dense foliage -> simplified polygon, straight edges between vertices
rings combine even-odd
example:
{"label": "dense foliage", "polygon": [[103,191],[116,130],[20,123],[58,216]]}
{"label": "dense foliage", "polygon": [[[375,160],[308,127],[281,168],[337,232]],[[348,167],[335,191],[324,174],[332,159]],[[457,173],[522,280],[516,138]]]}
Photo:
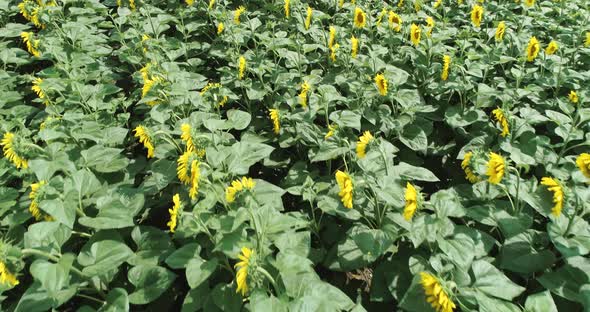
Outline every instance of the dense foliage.
{"label": "dense foliage", "polygon": [[399,0],[393,1],[345,0],[216,0],[0,0],[0,219],[0,309],[7,311],[127,311],[131,310],[234,311],[574,311],[590,308],[590,22],[588,0]]}

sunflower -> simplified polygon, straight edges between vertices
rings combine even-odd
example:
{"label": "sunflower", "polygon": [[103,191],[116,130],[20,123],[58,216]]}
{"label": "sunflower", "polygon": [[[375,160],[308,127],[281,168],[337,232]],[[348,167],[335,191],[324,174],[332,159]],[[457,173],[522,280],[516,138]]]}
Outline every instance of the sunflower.
{"label": "sunflower", "polygon": [[40,51],[38,50],[40,41],[38,40],[34,40],[33,37],[33,33],[31,32],[21,32],[21,37],[27,48],[28,52],[32,55],[36,57],[40,57],[41,55]]}
{"label": "sunflower", "polygon": [[357,28],[364,28],[364,27],[366,24],[366,15],[362,9],[358,7],[356,7],[354,13],[354,26]]}
{"label": "sunflower", "polygon": [[488,181],[493,184],[497,184],[501,182],[505,172],[505,160],[501,155],[491,152],[490,154],[490,158],[487,165],[487,170],[486,174],[489,176]]}
{"label": "sunflower", "polygon": [[411,183],[407,182],[406,188],[404,196],[405,200],[405,205],[404,209],[403,214],[405,220],[410,221],[415,213],[417,209],[418,205],[418,193],[416,189]]}
{"label": "sunflower", "polygon": [[478,182],[480,179],[474,173],[471,167],[471,159],[474,153],[470,152],[466,152],[468,153],[465,153],[463,161],[461,162],[461,166],[464,171],[466,175],[466,178],[469,182],[474,183]]}
{"label": "sunflower", "polygon": [[219,35],[224,31],[225,27],[223,22],[220,22],[217,26],[217,35]]}
{"label": "sunflower", "polygon": [[235,200],[236,195],[240,192],[244,190],[251,190],[255,187],[255,183],[252,178],[244,177],[241,178],[243,179],[237,179],[231,182],[231,185],[226,188],[226,201],[229,203],[233,203]]}
{"label": "sunflower", "polygon": [[537,56],[540,50],[540,44],[538,40],[537,40],[535,36],[532,36],[529,41],[526,51],[527,59],[527,61],[532,62]]}
{"label": "sunflower", "polygon": [[331,26],[330,25],[329,32],[329,36],[328,47],[330,50],[335,43],[336,41],[336,31],[335,27]]}
{"label": "sunflower", "polygon": [[428,16],[426,19],[427,27],[428,28],[426,33],[427,35],[427,37],[431,37],[433,29],[434,29],[435,23],[434,19],[432,17]]}
{"label": "sunflower", "polygon": [[450,69],[451,61],[451,57],[448,55],[444,55],[443,58],[443,70],[441,74],[441,78],[444,82],[445,81],[448,79]]}
{"label": "sunflower", "polygon": [[371,131],[365,131],[359,138],[357,142],[356,151],[357,157],[363,159],[366,155],[366,149],[367,147],[374,138],[370,132]]}
{"label": "sunflower", "polygon": [[358,51],[359,44],[359,40],[353,35],[351,38],[351,54],[352,58],[356,58]]}
{"label": "sunflower", "polygon": [[240,56],[239,58],[238,65],[238,79],[241,80],[243,79],[245,74],[246,68],[246,60],[244,56]]}
{"label": "sunflower", "polygon": [[240,22],[240,17],[246,10],[244,6],[239,6],[234,12],[234,23],[237,25],[239,25],[241,21]]}
{"label": "sunflower", "polygon": [[541,180],[541,185],[547,186],[549,191],[553,192],[553,203],[555,204],[552,210],[552,214],[557,217],[561,215],[561,212],[563,208],[564,194],[563,189],[560,183],[556,179],[549,177],[543,177]]}
{"label": "sunflower", "polygon": [[325,136],[324,138],[327,139],[333,136],[337,128],[337,125],[333,125],[332,124],[328,125],[328,131]]}
{"label": "sunflower", "polygon": [[389,11],[388,21],[389,25],[390,28],[397,32],[400,32],[401,30],[402,24],[402,20],[400,16],[393,11]]}
{"label": "sunflower", "polygon": [[384,74],[380,73],[375,76],[374,80],[380,95],[385,96],[387,95],[388,89],[388,82]]}
{"label": "sunflower", "polygon": [[304,25],[306,30],[308,30],[310,27],[312,20],[313,9],[309,6],[308,5],[306,12],[306,17]]}
{"label": "sunflower", "polygon": [[289,18],[290,16],[290,0],[284,0],[284,10],[286,18]]}
{"label": "sunflower", "polygon": [[139,138],[139,142],[142,143],[147,150],[147,158],[151,158],[154,157],[154,149],[153,141],[149,133],[147,128],[141,125],[139,125],[133,130],[135,133],[135,137]]}
{"label": "sunflower", "polygon": [[234,268],[237,269],[236,278],[237,287],[236,292],[239,293],[244,297],[248,291],[248,285],[247,280],[249,267],[251,266],[251,261],[253,254],[254,256],[254,251],[246,247],[241,247],[241,255],[238,256],[241,261],[235,264]]}
{"label": "sunflower", "polygon": [[279,110],[277,109],[270,109],[269,112],[269,116],[271,120],[273,123],[273,130],[275,134],[279,134],[280,132],[280,119]]}
{"label": "sunflower", "polygon": [[179,194],[175,194],[173,197],[173,207],[169,209],[170,219],[167,225],[172,233],[174,233],[177,226],[178,217],[179,211],[181,207],[181,203]]}
{"label": "sunflower", "polygon": [[524,0],[525,5],[529,7],[531,7],[535,4],[535,0]]}
{"label": "sunflower", "polygon": [[14,274],[10,272],[6,264],[2,261],[0,261],[0,284],[7,285],[10,287],[13,287],[19,284],[19,282],[17,278]]}
{"label": "sunflower", "polygon": [[481,22],[483,18],[484,10],[482,6],[478,5],[474,5],[471,12],[471,19],[472,23],[474,26],[479,28],[481,24]]}
{"label": "sunflower", "polygon": [[414,46],[418,46],[420,42],[421,34],[421,30],[420,26],[416,25],[417,24],[412,23],[410,33],[411,42],[412,42]]}
{"label": "sunflower", "polygon": [[508,120],[505,115],[502,109],[498,108],[497,108],[492,111],[495,120],[500,123],[502,127],[502,131],[501,135],[502,137],[506,137],[510,132],[509,131],[509,125]]}
{"label": "sunflower", "polygon": [[577,93],[573,90],[572,89],[568,95],[568,98],[571,103],[576,104],[578,103],[579,99]]}
{"label": "sunflower", "polygon": [[310,91],[311,87],[311,85],[306,81],[304,81],[301,87],[301,90],[298,96],[299,100],[299,103],[305,108],[307,107],[308,101],[308,92]]}
{"label": "sunflower", "polygon": [[556,41],[551,41],[548,45],[545,51],[545,52],[547,55],[551,55],[555,54],[559,47]]}
{"label": "sunflower", "polygon": [[28,161],[24,157],[20,156],[18,152],[15,149],[15,136],[12,132],[8,132],[4,134],[3,138],[0,142],[3,148],[4,157],[10,161],[15,165],[17,169],[23,168],[24,169],[28,168]]}
{"label": "sunflower", "polygon": [[578,156],[576,160],[576,164],[582,173],[582,174],[588,178],[590,178],[590,154],[588,153],[583,153]]}
{"label": "sunflower", "polygon": [[342,171],[336,170],[335,177],[340,190],[338,194],[341,199],[342,204],[347,208],[350,209],[353,207],[353,185],[351,177],[346,173]]}
{"label": "sunflower", "polygon": [[185,142],[186,144],[186,149],[188,152],[192,152],[196,150],[194,142],[192,138],[191,131],[191,127],[188,123],[183,123],[181,126],[181,140]]}
{"label": "sunflower", "polygon": [[503,21],[499,22],[495,32],[495,39],[497,42],[502,41],[505,33],[506,27],[505,23],[506,22]]}
{"label": "sunflower", "polygon": [[427,302],[431,304],[432,308],[436,311],[441,312],[452,312],[456,307],[455,303],[451,299],[448,294],[439,281],[435,276],[429,273],[425,272],[421,272],[420,275],[421,279],[421,283],[423,287],[426,297]]}

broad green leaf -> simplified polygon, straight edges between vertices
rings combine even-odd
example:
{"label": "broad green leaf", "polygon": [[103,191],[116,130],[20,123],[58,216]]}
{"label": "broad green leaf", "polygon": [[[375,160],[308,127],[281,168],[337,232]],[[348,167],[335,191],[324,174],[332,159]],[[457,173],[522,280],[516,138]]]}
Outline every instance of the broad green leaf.
{"label": "broad green leaf", "polygon": [[199,286],[208,279],[211,274],[216,270],[218,265],[218,261],[216,258],[206,261],[199,257],[195,257],[188,262],[186,269],[186,278],[188,283],[191,288],[195,288]]}
{"label": "broad green leaf", "polygon": [[558,312],[558,310],[549,291],[542,292],[531,295],[528,296],[525,303],[525,307],[526,311],[535,312]]}
{"label": "broad green leaf", "polygon": [[472,267],[473,273],[475,277],[475,282],[472,287],[490,296],[506,300],[511,300],[521,294],[526,289],[514,283],[495,267],[491,264],[483,260],[478,260],[473,262]]}
{"label": "broad green leaf", "polygon": [[84,267],[82,272],[90,276],[101,275],[106,273],[111,270],[118,268],[120,265],[131,257],[133,253],[129,247],[124,243],[121,237],[117,232],[110,230],[97,232],[82,248],[77,258],[78,262]]}
{"label": "broad green leaf", "polygon": [[122,288],[113,288],[108,294],[106,300],[106,304],[97,311],[102,312],[120,312],[125,311],[125,312],[129,311],[129,301],[128,294],[126,290]]}
{"label": "broad green leaf", "polygon": [[175,279],[177,275],[162,267],[150,265],[139,265],[130,269],[128,273],[128,280],[135,286],[135,290],[129,295],[129,302],[133,304],[146,304],[152,302],[164,293],[170,286]]}

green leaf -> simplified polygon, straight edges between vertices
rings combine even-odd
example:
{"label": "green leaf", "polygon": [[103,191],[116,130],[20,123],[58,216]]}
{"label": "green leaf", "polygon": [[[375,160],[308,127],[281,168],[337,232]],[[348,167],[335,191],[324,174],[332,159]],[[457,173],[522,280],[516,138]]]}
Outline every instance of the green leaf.
{"label": "green leaf", "polygon": [[81,197],[85,197],[94,193],[100,189],[101,185],[97,178],[91,171],[87,170],[79,170],[73,174],[71,178],[73,186],[77,190]]}
{"label": "green leaf", "polygon": [[30,270],[32,276],[40,283],[42,288],[47,291],[49,297],[56,298],[58,295],[58,291],[62,290],[64,287],[69,286],[69,272],[75,258],[74,254],[65,254],[60,259],[58,263],[51,263],[45,260],[37,260],[31,265]]}
{"label": "green leaf", "polygon": [[425,168],[413,166],[403,162],[400,162],[399,164],[393,167],[393,171],[392,175],[399,175],[403,179],[410,181],[414,180],[430,182],[438,182],[439,180],[431,171]]}
{"label": "green leaf", "polygon": [[71,236],[71,229],[61,223],[55,222],[39,222],[30,226],[24,236],[24,242],[25,248],[44,249],[48,249],[53,252],[57,253],[61,253],[61,247]]}
{"label": "green leaf", "polygon": [[85,226],[97,229],[116,229],[134,226],[133,215],[131,215],[132,211],[117,198],[107,197],[97,203],[97,208],[100,210],[95,218],[87,217],[82,217],[79,219],[79,223]]}
{"label": "green leaf", "polygon": [[451,238],[438,238],[437,241],[439,248],[454,262],[463,270],[467,270],[471,264],[474,258],[475,245],[472,239],[468,236],[460,233],[455,235]]}
{"label": "green leaf", "polygon": [[416,125],[412,124],[407,124],[403,129],[401,133],[399,138],[402,143],[411,149],[415,151],[419,151],[420,152],[425,153],[428,146],[428,142],[426,134],[423,129]]}
{"label": "green leaf", "polygon": [[227,160],[228,168],[229,172],[236,175],[247,175],[249,168],[257,162],[269,156],[274,149],[275,148],[262,143],[250,142],[237,142],[231,146],[231,153]]}
{"label": "green leaf", "polygon": [[81,156],[83,157],[85,163],[84,166],[95,168],[94,169],[99,172],[116,172],[126,167],[127,167],[129,161],[121,155],[122,149],[112,148],[106,147],[99,145],[95,145],[89,149],[81,152]]}
{"label": "green leaf", "polygon": [[39,203],[39,208],[47,213],[53,217],[57,221],[65,225],[69,228],[73,228],[76,216],[76,203],[69,201],[64,202],[60,200],[44,200]]}
{"label": "green leaf", "polygon": [[349,147],[344,147],[338,146],[336,142],[330,141],[323,141],[319,146],[319,150],[313,152],[310,149],[309,155],[311,162],[315,162],[324,161],[336,158],[345,154],[349,151]]}
{"label": "green leaf", "polygon": [[185,268],[188,264],[190,260],[198,256],[201,250],[200,244],[194,243],[188,243],[172,253],[167,257],[165,261],[167,265],[174,269],[180,269]]}
{"label": "green leaf", "polygon": [[150,265],[140,265],[134,267],[129,270],[128,275],[129,282],[131,282],[135,287],[134,292],[129,295],[129,302],[133,304],[146,304],[155,300],[165,292],[176,278],[176,274],[162,267]]}
{"label": "green leaf", "polygon": [[341,110],[339,111],[335,111],[329,114],[329,119],[337,124],[341,128],[352,128],[361,131],[361,115],[355,112],[348,110]]}
{"label": "green leaf", "polygon": [[528,296],[525,303],[525,307],[526,311],[535,312],[558,312],[558,310],[549,291],[545,291]]}
{"label": "green leaf", "polygon": [[215,257],[207,262],[199,257],[198,258],[194,258],[189,261],[186,268],[186,278],[189,285],[193,289],[199,286],[208,279],[211,274],[215,271],[218,265],[218,261]]}
{"label": "green leaf", "polygon": [[237,312],[241,311],[242,303],[242,298],[240,294],[236,293],[235,286],[231,285],[222,284],[220,283],[215,286],[211,293],[211,296],[215,305],[222,311],[226,311],[230,312],[234,311]]}
{"label": "green leaf", "polygon": [[500,267],[510,271],[528,274],[540,271],[550,267],[556,260],[555,255],[548,249],[549,245],[549,239],[545,233],[532,230],[528,231],[512,237],[506,240],[503,244],[499,258],[500,262]]}
{"label": "green leaf", "polygon": [[475,282],[472,287],[488,295],[507,300],[511,300],[521,294],[524,290],[524,288],[514,283],[504,275],[504,274],[491,264],[483,260],[473,261],[472,268],[475,278]]}
{"label": "green leaf", "polygon": [[97,232],[82,248],[78,256],[77,260],[85,268],[81,271],[90,276],[100,275],[117,268],[134,254],[129,247],[124,243],[121,237],[117,232],[109,230]]}
{"label": "green leaf", "polygon": [[227,112],[227,116],[228,118],[227,123],[228,127],[233,128],[237,130],[242,130],[246,128],[250,123],[251,119],[251,115],[249,113],[239,110],[228,110]]}
{"label": "green leaf", "polygon": [[537,278],[540,284],[553,293],[572,301],[582,302],[582,298],[579,291],[582,285],[590,283],[590,260],[580,256],[576,256],[574,257],[566,258],[564,265],[555,271],[547,272]]}
{"label": "green leaf", "polygon": [[106,304],[97,311],[102,312],[120,312],[125,311],[125,312],[129,311],[129,301],[128,294],[126,290],[122,288],[113,288],[108,294],[106,300]]}

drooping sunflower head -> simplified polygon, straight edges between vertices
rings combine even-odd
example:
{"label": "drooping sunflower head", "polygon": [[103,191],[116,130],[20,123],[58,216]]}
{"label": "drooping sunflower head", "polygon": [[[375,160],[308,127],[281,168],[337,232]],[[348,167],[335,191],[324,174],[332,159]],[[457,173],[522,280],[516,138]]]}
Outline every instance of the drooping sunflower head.
{"label": "drooping sunflower head", "polygon": [[328,47],[330,50],[335,43],[336,41],[336,29],[334,26],[330,26],[329,31],[329,38],[328,43]]}
{"label": "drooping sunflower head", "polygon": [[404,195],[405,203],[403,214],[405,220],[410,221],[415,213],[418,207],[419,199],[419,193],[416,189],[414,185],[408,182],[407,183]]}
{"label": "drooping sunflower head", "polygon": [[286,18],[289,18],[290,16],[290,0],[284,0],[284,10]]}
{"label": "drooping sunflower head", "polygon": [[177,163],[177,175],[180,181],[184,184],[189,184],[193,181],[191,179],[192,165],[199,161],[199,155],[194,151],[189,151],[187,150],[178,158]]}
{"label": "drooping sunflower head", "polygon": [[301,88],[300,92],[298,96],[299,100],[299,103],[305,108],[307,107],[309,95],[308,94],[311,88],[311,86],[307,80],[305,80],[301,86]]}
{"label": "drooping sunflower head", "polygon": [[269,116],[273,124],[273,131],[275,134],[279,134],[280,132],[280,117],[279,110],[277,109],[269,109]]}
{"label": "drooping sunflower head", "polygon": [[222,34],[225,28],[224,24],[225,23],[221,22],[217,25],[217,35],[218,35]]}
{"label": "drooping sunflower head", "polygon": [[582,174],[588,178],[590,178],[590,154],[588,153],[583,153],[578,156],[576,160],[576,164],[582,173]]}
{"label": "drooping sunflower head", "polygon": [[338,194],[344,207],[351,209],[353,206],[353,185],[352,180],[349,174],[339,170],[336,170],[335,176],[337,183],[339,187],[339,192]]}
{"label": "drooping sunflower head", "polygon": [[500,155],[492,152],[490,152],[490,157],[487,166],[487,170],[486,175],[488,175],[488,181],[493,184],[497,184],[501,182],[505,172],[505,162],[504,158]]}
{"label": "drooping sunflower head", "polygon": [[236,293],[240,293],[240,294],[245,297],[249,289],[248,284],[248,279],[249,271],[252,266],[254,258],[255,253],[252,249],[245,247],[241,247],[241,253],[238,257],[240,261],[235,264],[234,268],[237,269],[236,276],[236,285],[237,283]]}
{"label": "drooping sunflower head", "polygon": [[480,179],[474,172],[472,166],[472,162],[473,152],[469,152],[465,153],[463,161],[461,162],[461,166],[465,173],[466,177],[467,180],[472,183],[476,183],[476,182],[480,181]]}
{"label": "drooping sunflower head", "polygon": [[585,47],[590,47],[590,31],[586,32],[586,34],[584,44]]}
{"label": "drooping sunflower head", "polygon": [[386,96],[388,91],[388,82],[384,74],[382,73],[380,73],[375,76],[374,80],[377,87],[378,91],[382,96]]}
{"label": "drooping sunflower head", "polygon": [[152,137],[149,133],[149,130],[145,127],[141,125],[139,125],[134,129],[135,135],[133,136],[137,137],[147,150],[147,158],[150,158],[154,157],[154,150],[155,150]]}
{"label": "drooping sunflower head", "polygon": [[499,108],[497,108],[492,111],[495,120],[501,125],[502,129],[501,137],[505,137],[510,133],[508,120],[503,110]]}
{"label": "drooping sunflower head", "polygon": [[548,45],[545,51],[546,54],[548,55],[552,55],[556,53],[559,47],[559,46],[556,41],[551,41]]}
{"label": "drooping sunflower head", "polygon": [[450,70],[451,61],[451,57],[448,55],[444,55],[443,58],[443,70],[441,74],[441,79],[445,82],[448,78]]}
{"label": "drooping sunflower head", "polygon": [[5,285],[12,288],[13,287],[17,286],[19,283],[17,276],[13,273],[11,271],[9,267],[5,261],[4,260],[0,260],[0,284]]}
{"label": "drooping sunflower head", "polygon": [[329,124],[328,127],[328,131],[325,136],[324,138],[327,139],[333,136],[337,128],[337,125]]}
{"label": "drooping sunflower head", "polygon": [[555,204],[552,210],[552,214],[557,217],[561,214],[563,208],[564,196],[564,192],[562,187],[558,180],[550,177],[543,177],[541,181],[541,185],[547,186],[549,191],[553,192],[553,203]]}
{"label": "drooping sunflower head", "polygon": [[240,18],[241,16],[246,10],[244,6],[239,6],[234,12],[234,23],[237,25],[239,25],[241,21]]}
{"label": "drooping sunflower head", "polygon": [[178,218],[182,204],[180,200],[180,198],[179,194],[175,194],[173,197],[173,207],[169,209],[170,219],[167,225],[172,233],[174,233],[177,226]]}
{"label": "drooping sunflower head", "polygon": [[420,26],[416,25],[417,24],[412,23],[410,33],[411,42],[412,42],[414,46],[418,46],[420,42],[421,36],[421,30]]}
{"label": "drooping sunflower head", "polygon": [[535,4],[535,0],[524,0],[524,2],[527,7],[531,7]]}
{"label": "drooping sunflower head", "polygon": [[426,32],[426,36],[430,37],[432,35],[432,31],[434,28],[434,18],[433,18],[429,16],[426,19],[426,27],[429,29]]}
{"label": "drooping sunflower head", "polygon": [[471,12],[471,19],[472,23],[474,26],[479,28],[481,24],[481,22],[483,18],[484,10],[482,6],[478,5],[474,5]]}
{"label": "drooping sunflower head", "polygon": [[537,56],[540,50],[540,44],[536,37],[532,36],[529,41],[526,51],[527,61],[532,62]]}
{"label": "drooping sunflower head", "polygon": [[351,38],[351,54],[352,58],[356,58],[358,51],[359,44],[359,40],[353,35]]}
{"label": "drooping sunflower head", "polygon": [[3,148],[4,157],[13,163],[17,169],[24,169],[28,168],[28,161],[22,155],[20,151],[20,143],[19,145],[20,140],[16,137],[14,133],[10,132],[6,132],[0,142]]}
{"label": "drooping sunflower head", "polygon": [[401,30],[402,25],[402,21],[401,17],[392,10],[390,11],[389,12],[388,21],[390,29],[394,29],[396,32],[400,32]]}
{"label": "drooping sunflower head", "polygon": [[357,156],[362,159],[366,156],[366,149],[368,145],[372,142],[374,138],[370,132],[371,131],[365,131],[359,138],[357,142],[356,151]]}
{"label": "drooping sunflower head", "polygon": [[246,60],[244,56],[240,56],[238,62],[238,79],[241,80],[244,78],[246,69]]}
{"label": "drooping sunflower head", "polygon": [[190,152],[196,151],[195,150],[195,145],[193,141],[191,132],[191,128],[190,124],[184,123],[181,126],[181,140],[185,142],[186,144],[186,150]]}
{"label": "drooping sunflower head", "polygon": [[226,188],[226,200],[229,204],[230,203],[234,202],[237,194],[245,190],[253,190],[256,184],[254,180],[252,178],[246,177],[242,177],[242,179],[237,179],[231,182],[231,185]]}
{"label": "drooping sunflower head", "polygon": [[579,99],[577,93],[573,90],[572,89],[568,95],[568,98],[571,103],[576,104],[578,103]]}
{"label": "drooping sunflower head", "polygon": [[446,312],[452,312],[456,308],[456,304],[452,300],[449,295],[448,291],[435,276],[427,272],[420,272],[421,283],[426,297],[426,301],[430,304],[435,311]]}
{"label": "drooping sunflower head", "polygon": [[306,30],[307,30],[310,28],[312,20],[313,9],[309,6],[308,5],[306,12],[306,17],[304,25]]}
{"label": "drooping sunflower head", "polygon": [[502,41],[506,30],[506,25],[504,21],[500,21],[502,22],[499,22],[495,32],[495,39],[497,42]]}
{"label": "drooping sunflower head", "polygon": [[354,26],[357,28],[364,28],[366,24],[366,15],[364,11],[361,8],[357,7],[356,6],[354,13]]}

